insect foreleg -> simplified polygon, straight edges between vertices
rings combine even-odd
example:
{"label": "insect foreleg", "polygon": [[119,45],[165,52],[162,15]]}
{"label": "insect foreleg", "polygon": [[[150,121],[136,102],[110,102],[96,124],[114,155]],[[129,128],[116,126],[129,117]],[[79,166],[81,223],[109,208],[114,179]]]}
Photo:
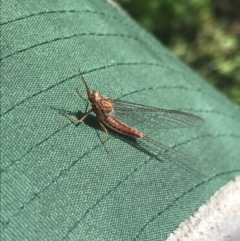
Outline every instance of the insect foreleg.
{"label": "insect foreleg", "polygon": [[74,115],[70,115],[70,114],[64,112],[60,112],[61,114],[73,120],[74,121],[79,122],[77,123],[81,123],[90,113],[91,111],[92,113],[92,109],[91,109],[86,113],[79,119]]}

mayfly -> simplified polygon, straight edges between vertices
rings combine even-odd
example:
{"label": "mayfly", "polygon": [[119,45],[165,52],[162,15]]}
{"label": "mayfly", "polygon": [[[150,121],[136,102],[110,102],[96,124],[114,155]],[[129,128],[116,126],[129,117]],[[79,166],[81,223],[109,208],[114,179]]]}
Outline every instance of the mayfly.
{"label": "mayfly", "polygon": [[[79,74],[85,86],[87,94],[88,99],[92,106],[90,110],[88,111],[79,119],[76,116],[61,112],[64,115],[79,123],[80,123],[92,112],[94,112],[97,120],[101,127],[105,133],[105,137],[104,146],[107,152],[108,152],[106,145],[108,138],[108,128],[113,130],[124,135],[136,138],[140,138],[145,140],[150,143],[160,148],[167,150],[171,150],[171,148],[164,145],[144,135],[141,131],[136,128],[139,124],[146,125],[153,130],[164,129],[180,128],[187,127],[194,127],[203,124],[203,119],[195,115],[189,113],[173,110],[162,109],[138,104],[133,103],[116,99],[112,99],[107,97],[101,96],[97,90],[95,90],[91,93],[89,88],[82,74],[79,69]],[[125,121],[131,119],[131,122],[134,127],[130,126]],[[77,90],[78,95],[82,96],[78,89]]]}

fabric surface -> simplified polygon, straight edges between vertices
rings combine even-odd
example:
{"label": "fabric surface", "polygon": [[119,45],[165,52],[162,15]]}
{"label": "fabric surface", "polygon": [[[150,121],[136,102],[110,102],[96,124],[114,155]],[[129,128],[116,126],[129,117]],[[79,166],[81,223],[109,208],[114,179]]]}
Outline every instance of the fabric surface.
{"label": "fabric surface", "polygon": [[[59,1],[19,1],[9,0],[2,2],[1,11],[1,234],[1,240],[163,240],[213,195],[221,187],[240,173],[239,155],[240,123],[240,111],[236,106],[207,84],[185,65],[175,58],[157,41],[142,29],[122,11],[103,0]],[[85,93],[84,86],[78,74],[80,68],[91,90],[98,89],[102,95],[157,107],[187,111],[200,116],[205,120],[205,124],[199,128],[162,130],[146,133],[152,138],[191,156],[191,158],[157,156],[154,149],[142,148],[111,132],[108,143],[109,155],[105,151],[102,143],[104,136],[94,116],[90,115],[81,125],[76,126],[67,118],[59,114],[58,110],[73,112],[79,116],[87,110],[87,102],[75,93],[76,86]]]}

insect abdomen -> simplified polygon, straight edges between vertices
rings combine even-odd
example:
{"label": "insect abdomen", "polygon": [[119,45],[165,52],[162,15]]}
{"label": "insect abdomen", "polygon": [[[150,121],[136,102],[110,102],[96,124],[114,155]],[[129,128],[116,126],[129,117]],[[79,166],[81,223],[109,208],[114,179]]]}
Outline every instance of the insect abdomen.
{"label": "insect abdomen", "polygon": [[103,124],[104,124],[113,130],[122,134],[137,138],[142,138],[143,136],[143,134],[139,131],[119,121],[112,117],[108,117],[104,122]]}

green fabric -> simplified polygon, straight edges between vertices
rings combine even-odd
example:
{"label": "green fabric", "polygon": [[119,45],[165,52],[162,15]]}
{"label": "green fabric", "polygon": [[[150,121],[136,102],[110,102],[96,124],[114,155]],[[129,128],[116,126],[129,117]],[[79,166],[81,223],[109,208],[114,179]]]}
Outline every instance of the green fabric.
{"label": "green fabric", "polygon": [[[24,4],[20,1],[9,0],[2,2],[1,11],[1,230],[2,240],[159,240],[163,240],[213,195],[218,189],[240,173],[239,155],[240,121],[240,110],[173,56],[151,36],[143,30],[122,11],[103,0],[81,1],[64,0],[56,1],[28,1]],[[63,109],[70,112],[84,113],[88,104],[75,93],[76,86],[84,93],[84,86],[78,75],[79,67],[91,89],[97,89],[103,95],[157,107],[182,110],[197,114],[205,119],[205,124],[199,128],[155,131],[150,136],[194,157],[192,160],[160,159],[143,150],[114,134],[110,134],[108,145],[110,153],[106,153],[102,144],[104,136],[92,114],[85,121],[77,127],[68,119],[58,113],[57,109]]]}

